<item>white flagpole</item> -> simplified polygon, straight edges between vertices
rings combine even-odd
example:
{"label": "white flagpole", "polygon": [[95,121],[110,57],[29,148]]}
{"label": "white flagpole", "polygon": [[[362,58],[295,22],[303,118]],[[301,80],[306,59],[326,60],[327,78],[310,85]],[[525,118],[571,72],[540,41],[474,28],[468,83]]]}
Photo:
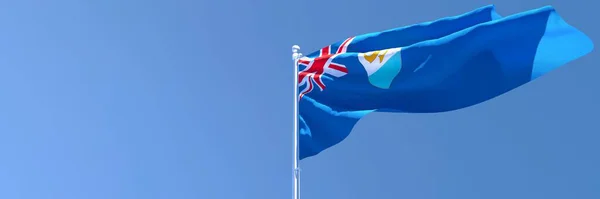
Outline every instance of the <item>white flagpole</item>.
{"label": "white flagpole", "polygon": [[297,45],[293,45],[292,48],[294,64],[294,168],[294,199],[300,199],[300,180],[299,157],[299,144],[298,123],[298,102],[299,104],[298,95],[298,61],[302,56],[302,54],[298,52],[301,48]]}

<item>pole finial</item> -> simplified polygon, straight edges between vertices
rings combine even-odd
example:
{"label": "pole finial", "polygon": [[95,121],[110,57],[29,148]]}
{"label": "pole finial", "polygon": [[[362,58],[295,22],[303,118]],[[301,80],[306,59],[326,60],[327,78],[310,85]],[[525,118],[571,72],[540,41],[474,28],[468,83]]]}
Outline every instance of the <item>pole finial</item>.
{"label": "pole finial", "polygon": [[293,60],[296,60],[300,58],[301,56],[302,58],[302,53],[299,53],[300,48],[301,47],[297,45],[293,45],[292,48],[293,56]]}

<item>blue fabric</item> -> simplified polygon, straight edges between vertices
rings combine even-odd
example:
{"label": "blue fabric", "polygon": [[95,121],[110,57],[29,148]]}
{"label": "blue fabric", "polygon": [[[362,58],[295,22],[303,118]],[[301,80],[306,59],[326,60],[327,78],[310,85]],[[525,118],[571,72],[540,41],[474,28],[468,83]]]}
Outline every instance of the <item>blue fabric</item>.
{"label": "blue fabric", "polygon": [[[593,44],[587,36],[568,24],[549,6],[501,18],[495,11],[493,6],[487,6],[462,15],[446,18],[431,22],[374,33],[356,36],[347,44],[346,51],[333,56],[326,62],[346,67],[344,75],[332,75],[324,72],[319,78],[324,86],[322,90],[317,85],[316,73],[306,74],[310,77],[300,86],[299,91],[305,91],[308,86],[314,86],[313,90],[303,95],[299,102],[299,154],[301,159],[315,155],[339,143],[347,137],[358,120],[372,112],[427,113],[451,111],[471,106],[496,97],[535,79],[558,67],[587,54],[593,49]],[[308,55],[306,61],[311,63],[300,66],[301,71],[310,65],[314,67],[322,52],[318,51]],[[344,40],[331,45],[330,50],[334,52],[341,46]],[[326,68],[334,68],[326,63]]]}

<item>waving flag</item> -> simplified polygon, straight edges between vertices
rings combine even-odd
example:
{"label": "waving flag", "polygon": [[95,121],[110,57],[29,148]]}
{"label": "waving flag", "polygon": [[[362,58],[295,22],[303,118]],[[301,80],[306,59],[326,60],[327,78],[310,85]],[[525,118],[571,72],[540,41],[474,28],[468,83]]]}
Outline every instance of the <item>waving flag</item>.
{"label": "waving flag", "polygon": [[347,137],[358,120],[372,112],[427,113],[451,111],[471,106],[493,98],[531,81],[558,67],[587,54],[593,49],[593,44],[586,35],[569,25],[549,6],[505,17],[496,14],[493,6],[487,6],[458,16],[441,19],[431,22],[346,38],[321,49],[298,60],[299,110],[299,158],[303,159],[317,154],[339,143]]}

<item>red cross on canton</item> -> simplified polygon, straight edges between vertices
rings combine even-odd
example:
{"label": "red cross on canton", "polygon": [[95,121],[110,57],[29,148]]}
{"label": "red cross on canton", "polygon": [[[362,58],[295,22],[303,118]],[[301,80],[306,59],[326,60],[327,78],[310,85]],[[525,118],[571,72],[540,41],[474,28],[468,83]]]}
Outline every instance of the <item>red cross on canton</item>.
{"label": "red cross on canton", "polygon": [[299,59],[298,64],[306,67],[303,70],[299,71],[298,78],[298,86],[302,86],[306,85],[305,87],[299,95],[299,101],[305,95],[313,91],[315,83],[322,92],[326,87],[322,80],[322,76],[326,74],[334,76],[338,78],[343,76],[347,74],[348,72],[347,68],[343,65],[333,62],[333,59],[338,55],[346,52],[348,46],[352,41],[355,37],[352,37],[345,40],[337,49],[337,51],[333,52],[331,51],[332,49],[331,45],[328,46],[321,49],[318,57],[314,58],[302,57],[304,58]]}

